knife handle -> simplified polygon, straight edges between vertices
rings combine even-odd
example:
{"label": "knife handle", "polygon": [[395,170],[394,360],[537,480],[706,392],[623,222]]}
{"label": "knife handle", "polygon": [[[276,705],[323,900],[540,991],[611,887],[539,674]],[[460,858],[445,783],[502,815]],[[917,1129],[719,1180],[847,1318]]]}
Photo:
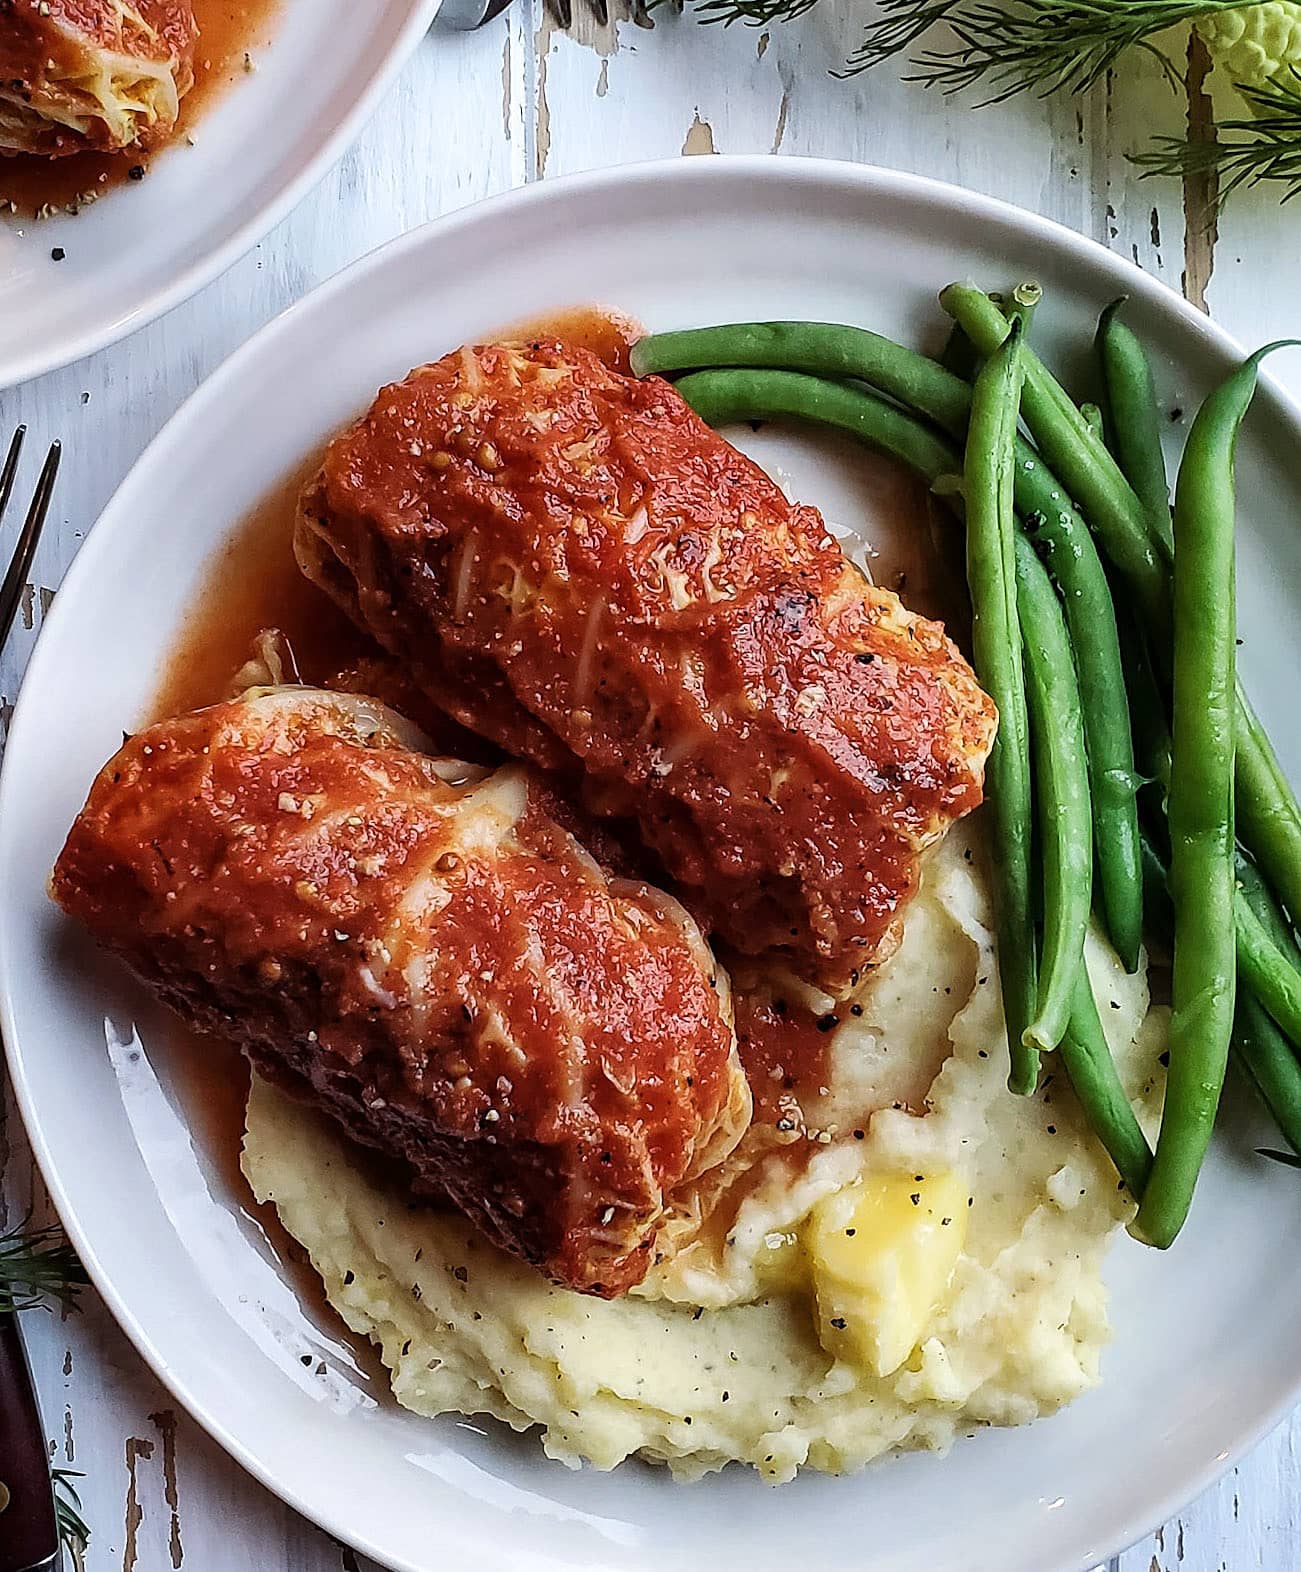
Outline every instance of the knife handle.
{"label": "knife handle", "polygon": [[0,1500],[8,1499],[0,1513],[0,1572],[46,1572],[58,1565],[59,1543],[45,1433],[16,1313],[0,1313]]}

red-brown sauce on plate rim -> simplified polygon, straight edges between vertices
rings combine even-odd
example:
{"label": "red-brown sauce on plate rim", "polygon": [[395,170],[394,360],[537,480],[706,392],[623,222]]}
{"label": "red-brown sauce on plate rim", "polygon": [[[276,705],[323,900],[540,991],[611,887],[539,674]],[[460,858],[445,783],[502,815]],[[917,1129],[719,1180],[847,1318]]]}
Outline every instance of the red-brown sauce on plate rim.
{"label": "red-brown sauce on plate rim", "polygon": [[74,211],[84,205],[87,192],[96,199],[116,187],[146,180],[153,158],[183,155],[185,139],[211,104],[245,75],[254,63],[251,54],[271,42],[281,0],[193,0],[200,34],[196,55],[196,82],[183,102],[177,131],[167,146],[144,158],[137,151],[114,154],[80,153],[56,159],[25,155],[0,156],[0,212],[10,203],[19,219],[31,219],[44,213]]}

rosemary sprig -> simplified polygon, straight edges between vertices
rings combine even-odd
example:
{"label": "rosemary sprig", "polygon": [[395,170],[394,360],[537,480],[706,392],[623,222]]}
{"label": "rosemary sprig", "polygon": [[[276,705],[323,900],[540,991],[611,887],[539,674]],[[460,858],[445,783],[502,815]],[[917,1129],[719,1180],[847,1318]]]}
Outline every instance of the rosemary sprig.
{"label": "rosemary sprig", "polygon": [[1294,68],[1264,87],[1237,86],[1237,91],[1255,112],[1252,118],[1220,121],[1213,140],[1194,140],[1172,137],[1158,137],[1153,151],[1132,156],[1132,162],[1144,170],[1144,175],[1182,175],[1213,170],[1219,174],[1221,201],[1240,186],[1280,181],[1286,188],[1281,199],[1286,202],[1301,193],[1301,72]]}
{"label": "rosemary sprig", "polygon": [[55,1467],[51,1472],[57,1528],[60,1540],[76,1565],[80,1567],[92,1533],[81,1514],[81,1501],[77,1488],[71,1481],[85,1477],[79,1472]]}
{"label": "rosemary sprig", "polygon": [[53,1299],[65,1307],[71,1307],[87,1278],[83,1267],[58,1226],[32,1229],[25,1223],[0,1236],[0,1314],[31,1308],[47,1299]]}
{"label": "rosemary sprig", "polygon": [[[702,23],[729,26],[738,22],[750,26],[766,26],[773,23],[793,21],[814,7],[818,0],[697,0],[692,12]],[[652,0],[651,10],[655,8],[655,0]]]}

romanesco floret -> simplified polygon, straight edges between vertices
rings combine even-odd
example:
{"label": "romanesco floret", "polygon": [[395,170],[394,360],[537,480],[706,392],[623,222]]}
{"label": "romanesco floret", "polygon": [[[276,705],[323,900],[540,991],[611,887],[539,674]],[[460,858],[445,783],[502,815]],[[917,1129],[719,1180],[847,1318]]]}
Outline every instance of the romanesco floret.
{"label": "romanesco floret", "polygon": [[1279,73],[1294,69],[1301,70],[1301,4],[1296,0],[1269,0],[1265,3],[1218,11],[1199,20],[1196,25],[1217,65],[1232,82],[1248,87],[1263,88]]}

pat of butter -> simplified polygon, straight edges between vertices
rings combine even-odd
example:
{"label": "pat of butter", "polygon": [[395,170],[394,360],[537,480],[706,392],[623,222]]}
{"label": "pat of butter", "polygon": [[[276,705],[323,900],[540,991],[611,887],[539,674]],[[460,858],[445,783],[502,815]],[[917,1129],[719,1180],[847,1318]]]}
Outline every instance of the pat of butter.
{"label": "pat of butter", "polygon": [[828,1352],[886,1377],[904,1363],[920,1342],[935,1311],[941,1306],[965,1239],[970,1193],[955,1173],[943,1172],[921,1177],[871,1174],[815,1205],[803,1233],[816,1295],[820,1339]]}

